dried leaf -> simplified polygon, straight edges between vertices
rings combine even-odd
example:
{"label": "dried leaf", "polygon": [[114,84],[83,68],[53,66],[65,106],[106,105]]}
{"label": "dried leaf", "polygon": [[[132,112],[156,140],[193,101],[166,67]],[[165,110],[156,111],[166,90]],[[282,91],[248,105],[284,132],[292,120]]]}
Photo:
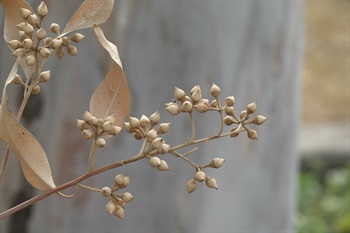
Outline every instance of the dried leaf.
{"label": "dried leaf", "polygon": [[15,154],[20,163],[23,172],[28,182],[34,187],[43,191],[55,188],[56,187],[53,180],[48,160],[44,151],[41,145],[31,133],[22,126],[19,123],[14,115],[9,110],[7,101],[6,88],[13,80],[17,72],[19,61],[18,59],[13,67],[5,84],[2,97],[2,102],[0,106],[0,138],[4,140]]}
{"label": "dried leaf", "polygon": [[96,24],[97,25],[101,24],[107,21],[111,14],[113,9],[114,4],[114,0],[85,0],[79,8],[71,18],[67,24],[63,32],[64,35],[74,31],[82,29],[91,27]]}
{"label": "dried leaf", "polygon": [[122,126],[124,122],[124,118],[128,115],[130,108],[130,91],[128,87],[126,77],[124,72],[122,66],[117,47],[106,39],[102,31],[99,27],[95,25],[94,28],[95,33],[98,39],[101,44],[109,53],[114,62],[103,81],[100,84],[93,94],[90,103],[90,111],[94,116],[104,118],[110,115],[114,114],[116,118],[115,125]]}

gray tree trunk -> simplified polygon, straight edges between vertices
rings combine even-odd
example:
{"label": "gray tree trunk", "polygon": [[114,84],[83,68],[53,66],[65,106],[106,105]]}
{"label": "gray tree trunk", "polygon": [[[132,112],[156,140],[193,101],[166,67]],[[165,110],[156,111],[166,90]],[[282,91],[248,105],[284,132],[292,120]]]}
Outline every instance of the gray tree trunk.
{"label": "gray tree trunk", "polygon": [[[300,104],[300,86],[299,82],[302,54],[303,23],[302,5],[301,1],[121,1],[116,4],[114,14],[108,23],[102,26],[108,38],[118,45],[132,95],[132,106],[130,115],[139,117],[143,114],[148,116],[159,109],[162,122],[173,122],[171,130],[166,136],[166,141],[173,145],[185,141],[190,135],[190,124],[188,119],[182,116],[172,117],[164,110],[164,103],[172,100],[174,85],[188,92],[196,83],[200,84],[205,95],[210,98],[209,89],[213,81],[222,88],[222,99],[233,94],[236,99],[235,109],[240,112],[250,102],[257,101],[258,113],[270,117],[265,124],[257,128],[259,140],[254,142],[242,134],[238,137],[209,142],[190,157],[200,164],[205,164],[215,157],[223,157],[227,160],[222,168],[208,173],[218,181],[219,191],[208,189],[203,183],[194,193],[186,194],[186,182],[193,177],[195,171],[183,161],[167,155],[163,157],[170,166],[170,172],[160,172],[150,167],[146,160],[138,162],[90,179],[83,184],[100,187],[113,185],[113,177],[120,172],[131,176],[131,185],[125,190],[132,193],[135,199],[126,205],[124,221],[107,214],[104,208],[107,200],[97,193],[81,190],[76,197],[68,200],[56,195],[32,206],[28,232],[167,232],[293,232],[296,199],[297,153],[296,141]],[[75,127],[75,119],[82,118],[83,111],[88,109],[89,98],[109,67],[108,55],[96,41],[91,31],[82,31],[88,38],[78,45],[79,57],[66,57],[62,60],[52,59],[52,80],[43,86],[42,102],[43,106],[41,115],[31,123],[31,130],[43,144],[50,162],[56,184],[60,184],[84,173],[86,169],[89,144],[81,138],[79,130]],[[136,154],[142,145],[124,132],[116,140],[107,142],[107,148],[98,151],[96,167]],[[48,4],[52,21],[58,21],[62,28],[76,8],[69,5],[79,6],[78,2],[52,1]],[[2,190],[1,210],[8,208],[9,200],[18,190],[13,188],[14,178],[7,177],[14,173],[15,180],[21,180],[16,163],[12,161],[6,172]],[[204,116],[196,114],[197,135],[207,136],[217,131],[219,125],[218,116],[210,113]],[[12,61],[8,61],[1,45],[1,80],[3,84]],[[9,219],[0,223],[2,230],[7,228]],[[68,194],[74,189],[63,191]]]}

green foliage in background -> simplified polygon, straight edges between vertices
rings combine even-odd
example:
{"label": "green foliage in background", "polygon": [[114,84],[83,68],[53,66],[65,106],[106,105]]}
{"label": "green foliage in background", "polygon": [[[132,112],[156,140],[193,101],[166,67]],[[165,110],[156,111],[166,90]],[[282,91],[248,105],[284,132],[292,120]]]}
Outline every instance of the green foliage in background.
{"label": "green foliage in background", "polygon": [[350,233],[350,164],[346,167],[322,171],[317,171],[317,170],[301,172],[299,179],[299,194],[297,230],[298,233]]}

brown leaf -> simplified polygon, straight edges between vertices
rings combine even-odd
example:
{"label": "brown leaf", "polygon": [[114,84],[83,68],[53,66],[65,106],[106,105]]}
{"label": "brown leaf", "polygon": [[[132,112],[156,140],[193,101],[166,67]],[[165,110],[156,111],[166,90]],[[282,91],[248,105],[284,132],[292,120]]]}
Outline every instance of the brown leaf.
{"label": "brown leaf", "polygon": [[6,88],[12,81],[16,75],[19,62],[18,58],[13,67],[5,84],[2,97],[2,102],[0,106],[0,138],[4,140],[15,154],[20,163],[23,172],[28,182],[34,187],[43,191],[55,188],[56,187],[53,180],[48,160],[44,151],[41,145],[31,133],[22,126],[19,123],[14,115],[9,110],[7,101]]}
{"label": "brown leaf", "polygon": [[82,29],[91,27],[96,24],[97,25],[101,24],[107,21],[111,14],[113,9],[114,4],[114,0],[85,0],[79,8],[71,18],[63,31],[64,35],[74,31]]}
{"label": "brown leaf", "polygon": [[110,115],[115,114],[116,118],[115,125],[122,126],[124,122],[124,118],[128,115],[130,108],[130,91],[128,87],[126,77],[124,72],[122,66],[117,47],[106,39],[102,30],[98,26],[94,26],[94,30],[97,37],[102,46],[108,51],[110,55],[114,62],[103,81],[100,84],[93,94],[90,103],[90,111],[94,116],[104,118]]}

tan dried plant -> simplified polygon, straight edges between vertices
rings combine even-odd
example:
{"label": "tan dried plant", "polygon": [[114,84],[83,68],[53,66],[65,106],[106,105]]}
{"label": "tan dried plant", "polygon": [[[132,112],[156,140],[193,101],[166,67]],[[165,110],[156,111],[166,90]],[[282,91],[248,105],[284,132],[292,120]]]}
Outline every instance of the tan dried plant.
{"label": "tan dried plant", "polygon": [[[4,173],[10,149],[15,154],[21,166],[24,176],[31,185],[42,193],[0,214],[0,219],[10,215],[55,193],[69,197],[59,192],[71,186],[79,187],[98,192],[108,199],[105,208],[108,214],[113,214],[117,217],[123,219],[125,204],[133,200],[133,196],[128,192],[119,192],[130,184],[130,178],[122,174],[116,175],[113,186],[99,189],[87,186],[81,182],[91,177],[115,168],[144,159],[148,159],[150,165],[160,171],[166,171],[170,168],[163,158],[166,154],[177,157],[185,161],[194,168],[194,175],[186,184],[187,192],[191,193],[197,188],[197,184],[203,182],[210,188],[219,189],[216,180],[205,173],[206,169],[212,168],[216,169],[221,167],[226,159],[220,158],[213,158],[207,165],[198,165],[187,157],[198,150],[202,144],[212,140],[224,137],[235,137],[245,130],[249,139],[258,139],[258,132],[248,127],[253,124],[260,125],[268,119],[264,116],[258,115],[249,120],[251,115],[256,112],[256,103],[251,103],[238,116],[234,109],[235,100],[233,96],[228,96],[222,103],[220,99],[221,90],[214,82],[210,90],[212,101],[203,97],[200,85],[195,85],[188,94],[178,87],[174,88],[174,101],[165,104],[166,109],[171,115],[188,114],[192,127],[192,131],[190,139],[178,145],[172,145],[164,140],[163,135],[169,132],[171,123],[161,123],[160,114],[156,112],[149,116],[143,115],[139,118],[131,116],[125,121],[130,109],[130,93],[125,75],[116,45],[106,39],[102,30],[98,25],[107,21],[111,14],[115,0],[85,0],[63,29],[56,23],[51,23],[50,30],[54,36],[48,36],[42,24],[49,12],[44,2],[40,4],[35,12],[25,0],[0,0],[4,11],[4,38],[16,59],[3,88],[0,110],[0,138],[8,144],[2,160],[0,175],[0,183]],[[83,40],[84,36],[76,31],[87,28],[92,28],[98,41],[109,54],[113,62],[106,75],[91,97],[89,111],[85,111],[81,119],[77,119],[77,126],[81,131],[82,137],[87,140],[91,140],[91,148],[87,163],[88,165],[86,173],[68,182],[57,186],[54,181],[46,154],[38,140],[26,129],[19,123],[24,109],[30,96],[39,94],[44,83],[50,81],[51,70],[42,70],[50,54],[54,54],[60,59],[67,55],[78,56],[77,44]],[[135,139],[144,141],[138,153],[130,157],[99,168],[94,167],[97,149],[104,147],[108,140],[121,132],[123,127],[127,133],[132,134]],[[203,114],[208,111],[217,112],[220,117],[221,123],[217,133],[208,137],[197,138],[193,113],[197,112]],[[7,96],[7,87],[12,84],[23,86],[24,90],[22,102],[16,116],[9,110]],[[187,153],[180,153],[179,149],[190,147]],[[20,67],[26,77],[21,77],[17,72]]]}

